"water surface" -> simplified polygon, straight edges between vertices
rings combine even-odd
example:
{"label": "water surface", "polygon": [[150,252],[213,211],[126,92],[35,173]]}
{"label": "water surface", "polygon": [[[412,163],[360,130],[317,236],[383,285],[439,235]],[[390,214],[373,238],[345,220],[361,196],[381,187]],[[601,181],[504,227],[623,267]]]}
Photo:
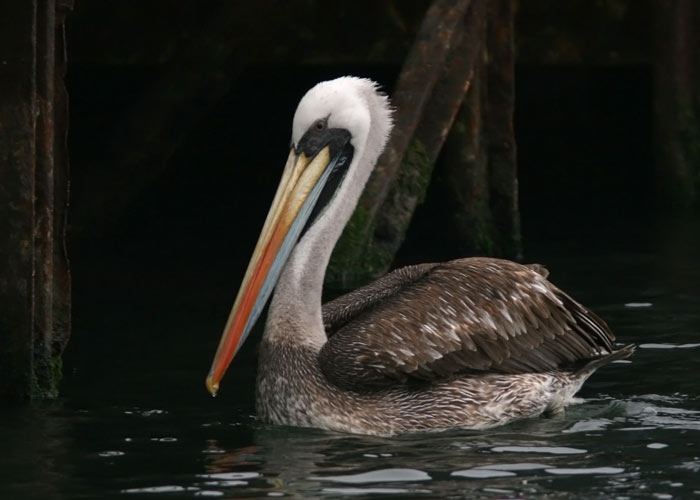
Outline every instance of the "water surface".
{"label": "water surface", "polygon": [[66,357],[66,377],[61,400],[53,403],[0,413],[0,498],[159,499],[207,497],[220,498],[284,497],[317,498],[700,498],[700,273],[697,223],[672,228],[664,222],[652,236],[598,248],[578,248],[575,238],[560,246],[533,248],[534,259],[548,264],[552,280],[606,319],[623,344],[634,343],[640,347],[632,360],[615,363],[597,372],[579,394],[587,401],[554,418],[528,420],[484,432],[452,432],[385,439],[260,424],[253,413],[254,349],[252,342],[231,367],[218,398],[209,398],[202,384],[236,285],[225,280],[200,282],[200,272],[218,264],[214,261],[199,263],[194,272],[185,262],[162,262],[128,272],[128,256],[111,262],[114,271],[92,276],[97,284],[82,296],[78,293],[74,339]]}

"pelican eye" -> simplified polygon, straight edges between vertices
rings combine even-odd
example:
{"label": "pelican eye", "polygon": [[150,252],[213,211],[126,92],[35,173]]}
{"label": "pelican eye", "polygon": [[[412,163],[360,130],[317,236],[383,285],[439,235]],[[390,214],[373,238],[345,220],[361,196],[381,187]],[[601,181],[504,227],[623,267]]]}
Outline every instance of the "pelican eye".
{"label": "pelican eye", "polygon": [[307,130],[299,140],[295,147],[296,154],[305,153],[307,158],[313,158],[325,147],[330,147],[330,156],[334,157],[341,152],[341,151],[350,140],[351,136],[347,130],[338,128],[331,128],[328,121],[329,117],[325,117],[317,120],[309,124]]}

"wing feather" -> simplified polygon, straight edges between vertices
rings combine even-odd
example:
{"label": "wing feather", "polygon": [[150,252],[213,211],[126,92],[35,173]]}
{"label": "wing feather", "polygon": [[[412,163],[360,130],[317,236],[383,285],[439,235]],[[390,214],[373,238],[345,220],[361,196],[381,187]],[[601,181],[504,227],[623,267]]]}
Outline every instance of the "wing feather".
{"label": "wing feather", "polygon": [[324,373],[334,383],[347,388],[381,387],[401,381],[442,379],[464,372],[485,372],[516,373],[548,371],[612,353],[614,337],[604,321],[546,280],[547,272],[540,266],[526,266],[503,260],[484,258],[469,258],[438,264],[427,264],[402,268],[369,285],[341,297],[323,306],[324,322],[329,339],[320,352],[319,362]]}

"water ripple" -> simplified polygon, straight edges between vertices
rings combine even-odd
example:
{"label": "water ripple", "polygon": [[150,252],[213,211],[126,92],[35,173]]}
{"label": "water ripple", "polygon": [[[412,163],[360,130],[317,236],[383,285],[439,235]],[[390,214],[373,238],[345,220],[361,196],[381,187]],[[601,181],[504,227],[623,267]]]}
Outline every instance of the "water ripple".
{"label": "water ripple", "polygon": [[557,475],[579,475],[612,474],[619,474],[624,472],[624,468],[612,467],[593,467],[587,468],[583,467],[581,468],[552,468],[546,469],[546,473]]}
{"label": "water ripple", "polygon": [[413,489],[385,488],[351,488],[324,488],[320,491],[324,493],[347,496],[366,495],[376,494],[381,495],[390,494],[394,495],[421,494],[429,494],[433,492],[431,490]]}
{"label": "water ripple", "polygon": [[380,482],[426,481],[432,478],[426,472],[414,469],[393,468],[391,469],[384,469],[357,474],[316,477],[312,477],[309,479],[350,484],[362,484]]}
{"label": "water ripple", "polygon": [[639,344],[638,348],[647,349],[682,349],[695,348],[700,347],[700,343],[686,343],[682,344],[664,343],[642,343],[644,344]]}
{"label": "water ripple", "polygon": [[189,491],[201,491],[195,487],[185,487],[178,485],[163,485],[161,486],[154,486],[148,487],[134,488],[122,489],[121,493],[133,494],[144,493],[154,494],[171,493],[175,493]]}
{"label": "water ripple", "polygon": [[646,430],[658,428],[669,429],[700,430],[700,410],[668,405],[672,404],[687,403],[687,399],[681,396],[667,397],[656,395],[647,395],[627,401],[623,403],[627,416],[624,421],[628,424],[631,419],[641,425],[634,427],[627,426],[617,430]]}
{"label": "water ripple", "polygon": [[487,479],[501,477],[509,477],[514,476],[517,474],[514,472],[502,470],[496,470],[488,468],[475,468],[473,469],[461,470],[452,472],[450,476],[465,477],[475,479]]}
{"label": "water ripple", "polygon": [[497,452],[534,453],[541,453],[557,455],[562,455],[583,454],[588,451],[584,449],[565,447],[537,446],[498,446],[492,448],[492,451]]}

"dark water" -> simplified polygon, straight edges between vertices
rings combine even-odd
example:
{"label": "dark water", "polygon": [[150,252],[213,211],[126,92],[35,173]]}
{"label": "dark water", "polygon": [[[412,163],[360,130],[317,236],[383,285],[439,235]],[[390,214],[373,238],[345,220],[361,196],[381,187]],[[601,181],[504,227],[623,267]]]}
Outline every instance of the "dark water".
{"label": "dark water", "polygon": [[[197,264],[159,259],[133,268],[129,251],[103,262],[102,271],[96,271],[99,261],[91,263],[88,289],[77,291],[74,341],[66,355],[66,379],[60,401],[33,408],[0,412],[0,498],[159,499],[203,497],[390,498],[700,498],[700,228],[697,221],[666,221],[635,226],[613,225],[572,232],[555,241],[542,228],[532,228],[530,259],[548,263],[552,280],[607,319],[621,342],[640,345],[632,361],[616,363],[598,372],[581,391],[586,403],[569,409],[565,416],[525,421],[485,432],[455,432],[384,439],[263,425],[254,416],[252,393],[255,352],[250,346],[227,374],[219,398],[209,398],[204,389],[204,378],[235,288],[228,276],[202,281],[199,273],[217,268],[215,259]],[[88,272],[77,264],[76,275]]]}

